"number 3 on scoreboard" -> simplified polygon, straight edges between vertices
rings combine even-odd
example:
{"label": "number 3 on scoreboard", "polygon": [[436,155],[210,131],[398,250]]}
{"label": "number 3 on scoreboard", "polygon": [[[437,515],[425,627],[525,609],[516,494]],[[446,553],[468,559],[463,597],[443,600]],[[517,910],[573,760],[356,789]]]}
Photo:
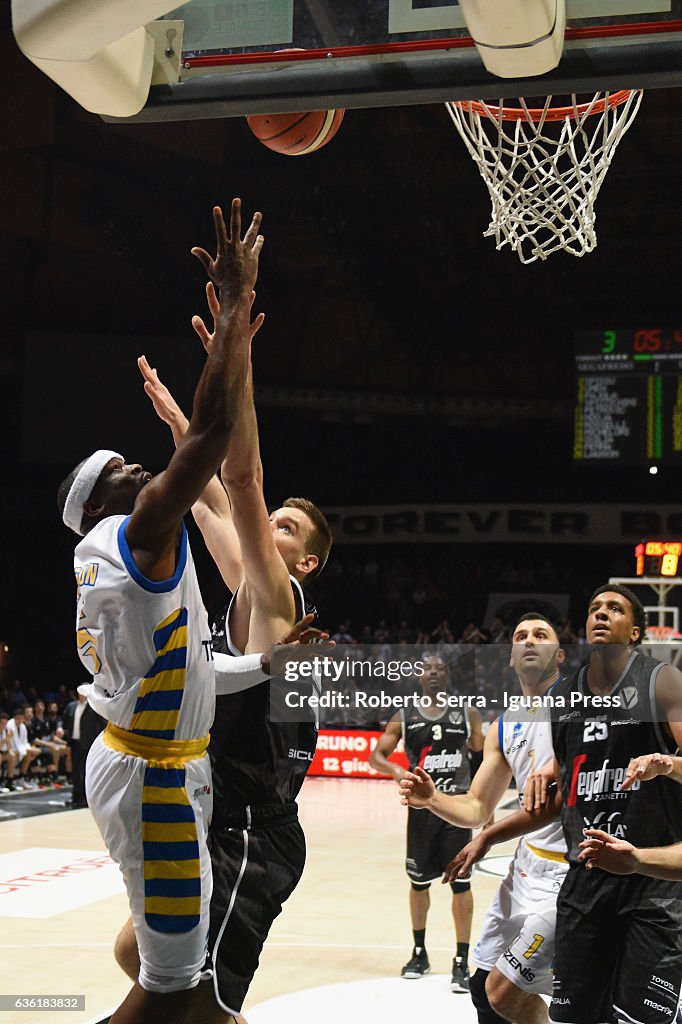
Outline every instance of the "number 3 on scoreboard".
{"label": "number 3 on scoreboard", "polygon": [[617,335],[615,331],[604,331],[604,345],[602,349],[602,354],[610,354],[614,352],[616,345]]}

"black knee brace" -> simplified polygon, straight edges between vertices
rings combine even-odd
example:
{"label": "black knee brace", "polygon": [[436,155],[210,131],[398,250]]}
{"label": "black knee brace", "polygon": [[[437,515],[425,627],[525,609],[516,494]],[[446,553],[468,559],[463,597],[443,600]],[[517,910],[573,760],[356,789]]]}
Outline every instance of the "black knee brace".
{"label": "black knee brace", "polygon": [[461,881],[457,880],[449,883],[453,894],[458,894],[467,892],[471,889],[471,885],[470,881]]}
{"label": "black knee brace", "polygon": [[489,972],[479,968],[471,975],[470,982],[470,994],[472,1002],[477,1012],[479,1024],[508,1024],[507,1019],[502,1017],[495,1012],[490,1005],[485,989],[486,982]]}
{"label": "black knee brace", "polygon": [[410,883],[413,890],[418,892],[425,891],[429,891],[431,884],[430,882],[422,883],[416,883],[412,880]]}

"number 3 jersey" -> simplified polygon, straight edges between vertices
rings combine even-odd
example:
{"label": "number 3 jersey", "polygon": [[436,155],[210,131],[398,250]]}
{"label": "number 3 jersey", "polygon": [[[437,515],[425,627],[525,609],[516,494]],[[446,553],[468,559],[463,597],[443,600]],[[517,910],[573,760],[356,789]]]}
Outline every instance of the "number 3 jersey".
{"label": "number 3 jersey", "polygon": [[401,713],[401,726],[405,752],[411,769],[418,765],[429,773],[439,791],[452,794],[466,792],[469,787],[471,776],[467,750],[467,741],[470,731],[467,711],[445,709],[438,718],[415,711]]}
{"label": "number 3 jersey", "polygon": [[[611,698],[619,697],[620,705],[590,710],[586,702],[570,710],[570,693],[577,691],[587,698],[593,696],[587,685],[587,667],[583,667],[571,681],[557,687],[553,693],[566,696],[566,709],[554,707],[552,728],[555,752],[561,768],[563,804],[562,819],[571,863],[576,865],[584,828],[595,827],[641,847],[665,846],[682,840],[682,786],[664,776],[645,782],[635,782],[630,790],[622,791],[625,771],[631,758],[653,752],[674,753],[676,748],[665,727],[665,715],[656,702],[656,681],[663,664],[639,652],[634,651],[610,693]],[[582,872],[597,877],[603,885],[607,876],[603,871]]]}
{"label": "number 3 jersey", "polygon": [[77,644],[81,661],[94,678],[86,692],[90,703],[98,713],[122,729],[159,740],[191,740],[207,736],[213,720],[215,704],[215,684],[210,632],[184,524],[173,577],[163,581],[148,580],[135,564],[124,533],[130,517],[119,516],[105,518],[87,534],[75,549],[74,566],[78,589],[77,612]]}

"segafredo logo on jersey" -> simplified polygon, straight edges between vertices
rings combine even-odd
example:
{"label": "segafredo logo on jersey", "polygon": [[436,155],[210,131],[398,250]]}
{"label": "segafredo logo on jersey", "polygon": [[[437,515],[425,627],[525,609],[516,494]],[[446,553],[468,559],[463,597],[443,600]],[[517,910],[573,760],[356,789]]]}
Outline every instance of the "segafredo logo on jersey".
{"label": "segafredo logo on jersey", "polygon": [[442,751],[439,753],[429,753],[424,759],[423,767],[425,771],[432,772],[453,771],[460,767],[462,763],[462,756],[461,751],[453,754]]}
{"label": "segafredo logo on jersey", "polygon": [[[587,758],[587,754],[581,754],[574,757],[569,796],[567,802],[567,806],[575,806],[580,798],[585,802],[613,799],[627,798],[628,793],[621,790],[625,778],[626,766],[620,767],[609,767],[609,759],[604,760],[601,768],[594,770],[582,770]],[[641,783],[637,779],[630,788],[635,791],[640,788]]]}

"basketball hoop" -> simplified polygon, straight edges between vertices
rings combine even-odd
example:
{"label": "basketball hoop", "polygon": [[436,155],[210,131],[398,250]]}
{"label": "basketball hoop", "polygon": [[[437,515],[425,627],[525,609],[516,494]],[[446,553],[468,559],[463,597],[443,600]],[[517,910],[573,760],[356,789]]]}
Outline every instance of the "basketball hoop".
{"label": "basketball hoop", "polygon": [[542,107],[529,107],[522,97],[518,107],[504,107],[502,99],[497,106],[485,101],[459,101],[445,103],[449,113],[487,186],[492,202],[491,222],[483,237],[494,236],[498,251],[507,244],[517,253],[522,263],[531,263],[561,249],[579,257],[596,248],[595,202],[617,145],[637,114],[642,96],[642,90],[624,90],[612,93],[597,93],[587,102],[579,103],[573,94],[569,105],[552,106],[552,96],[548,96]]}
{"label": "basketball hoop", "polygon": [[678,632],[671,626],[648,625],[646,632],[646,638],[645,642],[656,643],[664,643],[674,641],[678,641],[682,638]]}

